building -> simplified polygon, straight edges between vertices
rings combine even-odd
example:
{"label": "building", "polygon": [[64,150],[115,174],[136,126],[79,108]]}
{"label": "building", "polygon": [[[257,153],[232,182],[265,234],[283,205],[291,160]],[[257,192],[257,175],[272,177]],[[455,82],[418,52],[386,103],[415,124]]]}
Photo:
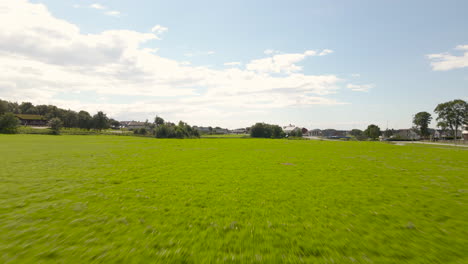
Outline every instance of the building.
{"label": "building", "polygon": [[231,131],[233,134],[246,134],[247,132],[248,131],[244,128],[237,128],[239,129],[235,129]]}
{"label": "building", "polygon": [[416,131],[413,130],[415,129],[398,129],[391,138],[393,139],[410,140],[420,140],[421,138]]}
{"label": "building", "polygon": [[147,123],[146,122],[132,121],[120,121],[121,127],[131,129],[129,130],[136,129],[145,128],[147,127]]}
{"label": "building", "polygon": [[298,127],[297,127],[294,125],[289,124],[288,126],[285,126],[281,129],[283,129],[284,133],[289,134],[293,131],[300,130],[302,129]]}
{"label": "building", "polygon": [[15,114],[15,115],[20,121],[21,125],[28,126],[47,126],[47,120],[44,116],[40,115],[26,114]]}
{"label": "building", "polygon": [[468,141],[468,125],[464,128],[466,129],[462,132],[463,140]]}
{"label": "building", "polygon": [[308,133],[309,136],[316,136],[314,137],[322,136],[322,131],[319,129],[312,129],[314,130],[309,130]]}

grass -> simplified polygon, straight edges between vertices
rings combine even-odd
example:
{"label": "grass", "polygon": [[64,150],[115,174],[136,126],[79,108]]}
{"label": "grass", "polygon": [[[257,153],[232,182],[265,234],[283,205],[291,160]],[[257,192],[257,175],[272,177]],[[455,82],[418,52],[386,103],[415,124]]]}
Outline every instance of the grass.
{"label": "grass", "polygon": [[210,134],[203,134],[199,137],[204,138],[249,138],[250,136],[251,135],[245,134]]}
{"label": "grass", "polygon": [[468,221],[467,198],[468,153],[466,149],[411,144],[403,146],[373,142],[308,141],[257,139],[213,139],[167,140],[136,137],[93,136],[0,135],[0,263],[211,263],[218,262],[243,263],[468,263]]}

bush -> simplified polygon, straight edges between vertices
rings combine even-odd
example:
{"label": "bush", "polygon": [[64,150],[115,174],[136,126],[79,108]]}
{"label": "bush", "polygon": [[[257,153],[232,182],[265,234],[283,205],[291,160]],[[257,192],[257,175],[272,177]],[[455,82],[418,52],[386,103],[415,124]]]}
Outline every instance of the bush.
{"label": "bush", "polygon": [[17,117],[12,113],[7,113],[0,116],[0,133],[10,133],[8,134],[16,133],[19,125],[19,121]]}
{"label": "bush", "polygon": [[63,124],[63,122],[58,118],[53,118],[49,120],[48,125],[51,129],[53,134],[57,135],[60,134],[60,129],[62,128]]}
{"label": "bush", "polygon": [[186,123],[182,121],[180,121],[178,125],[173,124],[171,123],[167,123],[160,125],[157,126],[154,132],[156,138],[181,138],[179,139],[186,138],[197,138],[200,136],[198,131],[194,129]]}
{"label": "bush", "polygon": [[258,138],[282,138],[286,135],[285,134],[282,129],[282,128],[277,125],[273,125],[264,123],[257,123],[251,127],[250,132],[251,137]]}

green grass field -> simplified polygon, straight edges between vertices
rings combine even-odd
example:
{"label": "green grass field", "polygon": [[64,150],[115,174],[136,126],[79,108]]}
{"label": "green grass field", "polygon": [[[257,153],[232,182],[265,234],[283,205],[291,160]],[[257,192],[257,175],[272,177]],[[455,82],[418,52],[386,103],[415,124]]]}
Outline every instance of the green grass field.
{"label": "green grass field", "polygon": [[213,263],[218,262],[253,263],[468,263],[468,149],[437,146],[412,145],[400,146],[376,142],[348,142],[253,139],[210,139],[166,140],[138,137],[98,136],[0,135],[0,263]]}

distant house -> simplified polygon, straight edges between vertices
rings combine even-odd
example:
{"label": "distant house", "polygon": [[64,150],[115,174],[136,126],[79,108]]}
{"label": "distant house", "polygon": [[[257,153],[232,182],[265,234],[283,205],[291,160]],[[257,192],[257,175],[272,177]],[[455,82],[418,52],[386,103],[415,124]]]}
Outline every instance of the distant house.
{"label": "distant house", "polygon": [[463,140],[468,141],[468,126],[466,126],[464,131],[462,132]]}
{"label": "distant house", "polygon": [[344,130],[326,129],[321,131],[322,135],[323,136],[329,138],[336,138],[347,137],[348,131]]}
{"label": "distant house", "polygon": [[138,129],[147,127],[147,123],[143,122],[135,121],[120,121],[121,127],[130,129],[130,130],[134,129]]}
{"label": "distant house", "polygon": [[44,116],[40,115],[26,114],[15,114],[15,115],[20,121],[21,125],[28,126],[47,126],[47,120]]}
{"label": "distant house", "polygon": [[246,134],[247,132],[248,131],[244,128],[237,128],[239,129],[235,129],[231,131],[233,134]]}
{"label": "distant house", "polygon": [[214,128],[213,131],[215,134],[228,134],[229,132],[229,130],[224,128]]}
{"label": "distant house", "polygon": [[202,127],[194,126],[193,128],[201,133],[207,133],[211,132],[212,128],[211,131],[209,127]]}
{"label": "distant house", "polygon": [[289,124],[288,126],[284,126],[283,129],[284,133],[289,134],[293,131],[297,131],[299,130],[300,132],[301,128],[297,127],[294,125]]}
{"label": "distant house", "polygon": [[420,138],[420,136],[412,129],[398,129],[394,135],[390,138],[396,139],[409,140],[419,140]]}
{"label": "distant house", "polygon": [[319,129],[312,129],[314,130],[309,130],[308,133],[309,136],[322,136],[322,131]]}

